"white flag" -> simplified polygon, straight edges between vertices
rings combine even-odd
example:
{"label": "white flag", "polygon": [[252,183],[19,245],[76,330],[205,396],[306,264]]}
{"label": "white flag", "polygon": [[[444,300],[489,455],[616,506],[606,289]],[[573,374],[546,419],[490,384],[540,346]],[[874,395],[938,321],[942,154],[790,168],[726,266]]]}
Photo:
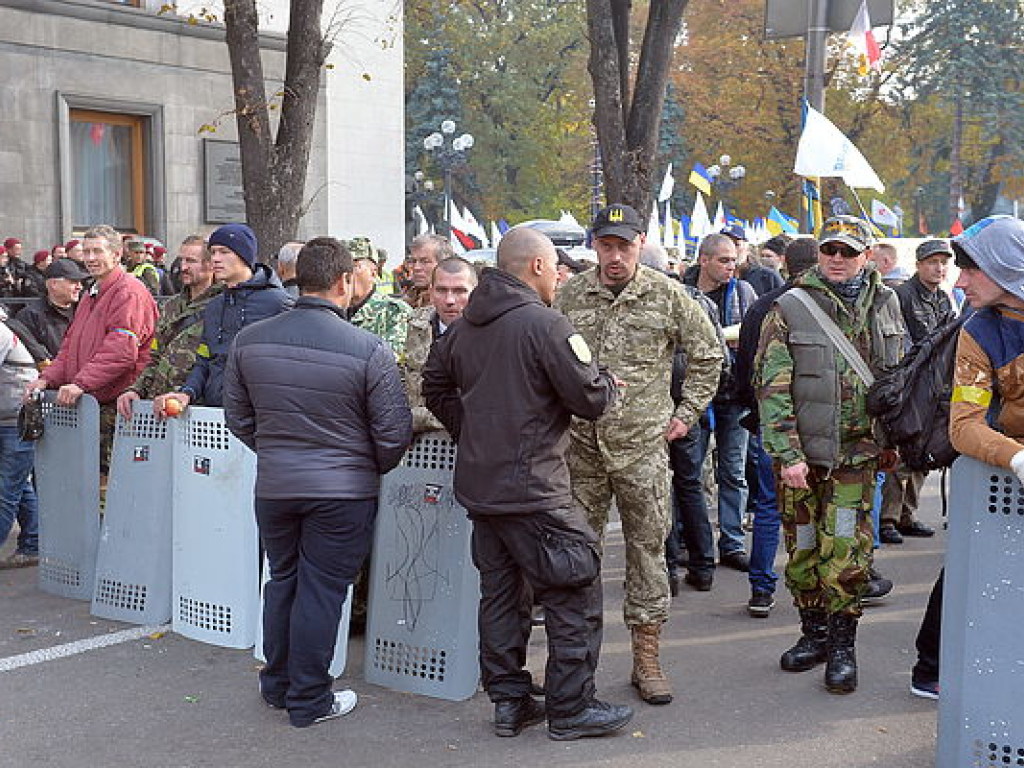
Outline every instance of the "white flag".
{"label": "white flag", "polygon": [[714,222],[713,221],[714,232],[719,232],[727,226],[727,220],[724,208],[723,203],[719,200],[716,210]]}
{"label": "white flag", "polygon": [[652,209],[647,230],[647,238],[656,242],[660,242],[661,238],[661,232],[659,219],[657,202],[652,202]]}
{"label": "white flag", "polygon": [[808,106],[806,123],[799,142],[794,172],[805,177],[841,177],[850,188],[872,188],[881,193],[885,192],[885,186],[862,154],[844,134],[822,114]]}
{"label": "white flag", "polygon": [[669,164],[658,195],[658,202],[663,202],[669,199],[672,195],[674,189],[675,181],[672,172],[672,163]]}
{"label": "white flag", "polygon": [[877,224],[890,227],[894,229],[898,228],[899,224],[898,218],[894,211],[884,204],[876,199],[872,199],[871,208],[871,218]]}
{"label": "white flag", "polygon": [[690,226],[690,237],[698,242],[714,231],[712,227],[704,200],[703,196],[698,190],[696,197],[691,217]]}
{"label": "white flag", "polygon": [[492,220],[490,223],[490,229],[491,237],[490,235],[491,247],[497,248],[501,239],[501,233],[496,223]]}
{"label": "white flag", "polygon": [[665,225],[662,232],[662,245],[666,248],[675,247],[675,236],[674,225],[671,212],[670,204],[670,200],[665,199]]}
{"label": "white flag", "polygon": [[414,220],[417,224],[417,235],[427,234],[430,229],[427,219],[419,205],[414,206],[413,216]]}

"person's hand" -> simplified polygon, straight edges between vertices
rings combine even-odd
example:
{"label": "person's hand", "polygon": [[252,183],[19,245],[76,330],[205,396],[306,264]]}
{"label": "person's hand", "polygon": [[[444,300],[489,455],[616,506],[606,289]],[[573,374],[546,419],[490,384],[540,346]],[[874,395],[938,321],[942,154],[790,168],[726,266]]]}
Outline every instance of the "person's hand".
{"label": "person's hand", "polygon": [[670,419],[667,429],[664,434],[664,439],[669,442],[685,437],[688,434],[689,428],[683,421],[675,417]]}
{"label": "person's hand", "polygon": [[803,461],[789,467],[781,468],[780,475],[783,484],[788,487],[796,489],[810,489],[807,480],[809,472],[809,466]]}
{"label": "person's hand", "polygon": [[47,385],[47,381],[43,378],[39,377],[27,385],[22,398],[22,401],[26,403],[32,398],[33,394],[37,391],[46,389]]}
{"label": "person's hand", "polygon": [[75,405],[84,393],[83,389],[74,383],[61,386],[57,392],[56,404],[60,406],[70,407]]}
{"label": "person's hand", "polygon": [[121,417],[127,421],[131,420],[133,415],[132,404],[135,401],[141,399],[139,394],[132,390],[127,390],[120,395],[117,399],[116,404],[117,411]]}
{"label": "person's hand", "polygon": [[1011,468],[1023,485],[1024,483],[1024,450],[1021,450],[1014,455],[1011,460]]}
{"label": "person's hand", "polygon": [[[159,419],[164,419],[177,416],[187,408],[190,403],[190,396],[183,392],[171,392],[154,398],[153,405],[154,415]],[[168,400],[176,400],[179,406],[173,406],[168,407]]]}
{"label": "person's hand", "polygon": [[895,471],[899,467],[900,461],[900,456],[898,450],[894,449],[883,449],[879,457],[878,471],[886,473]]}

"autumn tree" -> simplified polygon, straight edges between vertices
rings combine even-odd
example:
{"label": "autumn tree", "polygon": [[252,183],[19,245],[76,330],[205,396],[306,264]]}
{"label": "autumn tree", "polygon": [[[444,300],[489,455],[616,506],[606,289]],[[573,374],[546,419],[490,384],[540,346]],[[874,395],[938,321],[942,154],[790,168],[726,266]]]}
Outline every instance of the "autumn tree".
{"label": "autumn tree", "polygon": [[638,52],[631,43],[632,0],[586,0],[587,23],[590,40],[589,66],[595,101],[594,123],[601,149],[607,200],[631,205],[639,211],[649,210],[651,206],[655,154],[670,65],[688,0],[652,0],[647,7],[647,17]]}
{"label": "autumn tree", "polygon": [[[322,29],[323,0],[291,0],[284,81],[279,101],[268,96],[261,55],[256,0],[224,0],[224,21],[232,73],[237,127],[240,149],[247,220],[256,233],[263,255],[275,253],[281,245],[294,238],[303,210],[306,178],[320,83],[320,74],[328,53],[328,42]],[[271,118],[271,111],[279,111],[275,132]]]}

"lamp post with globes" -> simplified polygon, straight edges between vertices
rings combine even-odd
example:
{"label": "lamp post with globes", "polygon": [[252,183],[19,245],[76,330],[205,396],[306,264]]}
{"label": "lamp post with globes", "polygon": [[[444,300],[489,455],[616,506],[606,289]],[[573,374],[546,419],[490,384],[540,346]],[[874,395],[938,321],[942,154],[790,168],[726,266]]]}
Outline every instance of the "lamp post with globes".
{"label": "lamp post with globes", "polygon": [[743,164],[732,165],[732,159],[730,155],[724,154],[719,157],[719,162],[709,167],[707,171],[712,181],[712,185],[719,190],[719,195],[725,206],[729,206],[729,192],[745,179],[747,171]]}
{"label": "lamp post with globes", "polygon": [[423,144],[425,150],[434,156],[444,175],[444,212],[445,224],[449,235],[451,227],[452,184],[452,173],[453,169],[467,162],[467,151],[474,146],[474,137],[467,132],[459,136],[454,136],[457,127],[455,121],[448,119],[441,122],[440,131],[436,131],[425,138]]}

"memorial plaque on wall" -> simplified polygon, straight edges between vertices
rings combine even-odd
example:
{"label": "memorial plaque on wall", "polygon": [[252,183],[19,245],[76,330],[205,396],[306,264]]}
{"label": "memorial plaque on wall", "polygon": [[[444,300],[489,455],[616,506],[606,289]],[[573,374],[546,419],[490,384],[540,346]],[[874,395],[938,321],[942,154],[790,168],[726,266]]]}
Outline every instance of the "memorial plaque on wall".
{"label": "memorial plaque on wall", "polygon": [[246,217],[239,143],[219,140],[204,139],[204,188],[205,222],[211,224],[220,224],[245,221]]}

